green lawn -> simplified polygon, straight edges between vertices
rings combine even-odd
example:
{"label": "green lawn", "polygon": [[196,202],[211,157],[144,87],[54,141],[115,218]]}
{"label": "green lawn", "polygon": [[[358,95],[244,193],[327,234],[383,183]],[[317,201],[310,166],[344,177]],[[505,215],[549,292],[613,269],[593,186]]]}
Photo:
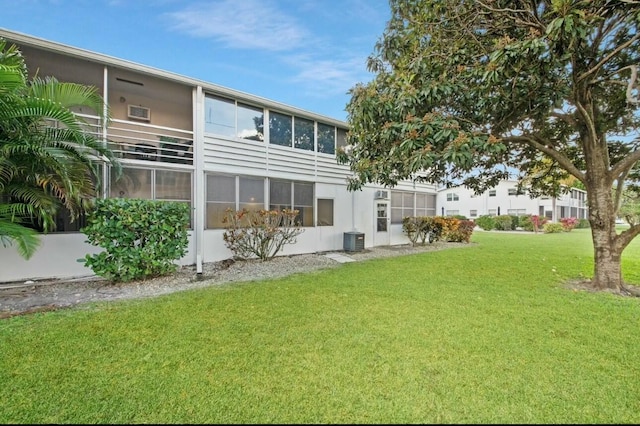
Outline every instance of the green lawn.
{"label": "green lawn", "polygon": [[[178,293],[148,300],[112,302],[0,320],[0,423],[640,423],[640,299],[568,290],[562,281],[592,274],[592,251],[589,230],[575,230],[570,233],[540,235],[475,232],[472,247],[345,264],[340,268],[270,281],[235,284]],[[625,252],[623,268],[626,280],[640,285],[640,240]]]}

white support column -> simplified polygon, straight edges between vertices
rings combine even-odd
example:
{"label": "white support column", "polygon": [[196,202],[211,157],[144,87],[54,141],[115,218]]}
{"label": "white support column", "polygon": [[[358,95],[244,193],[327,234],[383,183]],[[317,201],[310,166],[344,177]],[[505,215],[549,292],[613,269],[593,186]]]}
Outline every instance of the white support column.
{"label": "white support column", "polygon": [[[102,169],[102,191],[101,198],[108,198],[108,193],[110,189],[110,174],[105,162],[105,166]],[[103,93],[104,109],[105,115],[108,110],[109,106],[108,99],[108,67],[104,65],[103,72]],[[103,143],[107,146],[108,130],[108,124],[106,119],[102,119],[102,133]]]}
{"label": "white support column", "polygon": [[197,275],[201,276],[203,268],[202,264],[203,254],[204,227],[205,217],[205,201],[204,162],[204,94],[201,86],[197,86],[193,91],[193,139],[194,161],[194,185],[193,189],[194,217],[194,224],[193,235],[195,240],[196,262],[196,267]]}

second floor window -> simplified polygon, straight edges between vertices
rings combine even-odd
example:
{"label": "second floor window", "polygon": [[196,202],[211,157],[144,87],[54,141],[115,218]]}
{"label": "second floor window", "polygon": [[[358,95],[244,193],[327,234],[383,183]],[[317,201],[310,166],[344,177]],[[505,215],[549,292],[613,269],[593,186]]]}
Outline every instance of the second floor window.
{"label": "second floor window", "polygon": [[235,137],[259,141],[264,140],[264,113],[263,109],[253,106],[240,103],[234,100],[215,96],[207,96],[205,100],[205,132],[230,137]]}

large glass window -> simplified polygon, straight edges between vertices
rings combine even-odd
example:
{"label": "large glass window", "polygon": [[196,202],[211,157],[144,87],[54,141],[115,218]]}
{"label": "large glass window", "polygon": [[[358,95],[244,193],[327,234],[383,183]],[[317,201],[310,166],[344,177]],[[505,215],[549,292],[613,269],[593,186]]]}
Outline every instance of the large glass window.
{"label": "large glass window", "polygon": [[212,175],[207,175],[206,188],[206,226],[208,229],[217,228],[221,228],[224,226],[223,221],[226,209],[236,210],[236,180],[235,176]]}
{"label": "large glass window", "polygon": [[263,141],[264,109],[244,104],[238,103],[234,100],[216,96],[208,95],[205,99],[205,132],[231,137],[236,137],[259,141]]}
{"label": "large glass window", "polygon": [[411,217],[415,215],[414,210],[414,193],[408,192],[401,192],[391,191],[391,223],[396,224],[401,224],[404,217]]}
{"label": "large glass window", "polygon": [[335,127],[327,124],[318,123],[317,128],[318,137],[317,140],[317,152],[321,153],[330,154],[335,154],[336,136],[336,132]]}
{"label": "large glass window", "polygon": [[298,219],[302,226],[313,226],[313,184],[309,183],[296,183],[294,185],[294,209],[299,211]]}
{"label": "large glass window", "polygon": [[225,136],[235,136],[236,132],[235,117],[235,100],[211,96],[207,96],[205,99],[205,132],[213,133]]}
{"label": "large glass window", "polygon": [[421,217],[428,216],[427,203],[427,194],[421,194],[417,193],[416,196],[416,217]]}
{"label": "large glass window", "polygon": [[314,125],[314,121],[301,118],[295,116],[294,123],[294,146],[295,148],[313,151],[315,148]]}
{"label": "large glass window", "polygon": [[318,215],[317,224],[319,226],[334,226],[334,199],[317,199],[317,217]]}
{"label": "large glass window", "polygon": [[117,178],[115,173],[111,173],[111,181],[109,197],[114,198],[127,198],[152,199],[152,169],[127,168],[123,168],[121,177]]}
{"label": "large glass window", "polygon": [[303,226],[313,226],[313,184],[278,180],[270,180],[270,210],[276,210],[291,209],[300,210],[296,220]]}
{"label": "large glass window", "polygon": [[127,167],[123,167],[121,176],[118,179],[115,174],[111,172],[109,196],[113,198],[131,198],[183,202],[191,206],[192,204],[192,173],[190,172],[156,169],[150,169]]}
{"label": "large glass window", "polygon": [[401,224],[404,217],[435,216],[435,202],[436,196],[432,194],[417,193],[411,192],[391,191],[391,224]]}
{"label": "large glass window", "polygon": [[264,141],[264,114],[263,109],[247,105],[238,104],[237,109],[237,132],[236,136],[245,139],[260,141]]}
{"label": "large glass window", "polygon": [[347,146],[347,130],[338,128],[337,131],[337,135],[336,148],[338,149],[343,148]]}
{"label": "large glass window", "polygon": [[239,203],[238,208],[239,210],[244,209],[254,211],[264,209],[264,195],[265,191],[264,186],[264,178],[241,177],[239,179]]}
{"label": "large glass window", "polygon": [[269,142],[272,144],[292,147],[292,116],[271,111],[269,117]]}
{"label": "large glass window", "polygon": [[271,180],[269,187],[270,210],[275,210],[292,209],[292,189],[291,182],[287,181]]}

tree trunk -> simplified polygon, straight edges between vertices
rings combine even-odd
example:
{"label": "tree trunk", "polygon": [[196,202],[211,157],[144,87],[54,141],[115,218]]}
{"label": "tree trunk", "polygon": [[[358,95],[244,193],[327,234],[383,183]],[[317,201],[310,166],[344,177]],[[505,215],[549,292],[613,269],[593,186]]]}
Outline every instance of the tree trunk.
{"label": "tree trunk", "polygon": [[623,292],[623,284],[621,268],[621,257],[623,248],[618,243],[618,238],[615,227],[615,210],[612,198],[611,189],[601,184],[589,191],[590,198],[589,202],[590,208],[589,213],[594,251],[594,273],[592,281],[593,286],[598,289],[609,289]]}
{"label": "tree trunk", "polygon": [[[609,231],[592,228],[592,236],[594,248],[594,274],[592,282],[594,287],[598,289],[609,289],[619,291],[623,291],[623,284],[621,266],[621,251],[615,243],[615,239],[612,239]],[[613,234],[616,233],[614,228]]]}

